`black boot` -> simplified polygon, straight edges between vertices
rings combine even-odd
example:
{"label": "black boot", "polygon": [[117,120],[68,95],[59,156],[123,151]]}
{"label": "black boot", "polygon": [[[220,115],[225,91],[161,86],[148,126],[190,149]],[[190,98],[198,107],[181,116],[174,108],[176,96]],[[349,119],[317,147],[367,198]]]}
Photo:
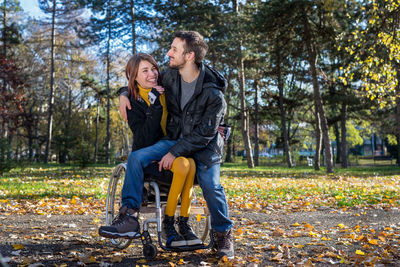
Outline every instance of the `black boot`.
{"label": "black boot", "polygon": [[178,219],[178,229],[181,236],[187,241],[187,245],[191,246],[196,245],[201,245],[202,243],[202,241],[196,236],[191,228],[188,223],[188,217],[179,216]]}
{"label": "black boot", "polygon": [[165,215],[164,219],[162,223],[163,237],[166,241],[166,247],[177,247],[186,246],[187,244],[186,240],[181,236],[178,234],[174,226],[174,217]]}

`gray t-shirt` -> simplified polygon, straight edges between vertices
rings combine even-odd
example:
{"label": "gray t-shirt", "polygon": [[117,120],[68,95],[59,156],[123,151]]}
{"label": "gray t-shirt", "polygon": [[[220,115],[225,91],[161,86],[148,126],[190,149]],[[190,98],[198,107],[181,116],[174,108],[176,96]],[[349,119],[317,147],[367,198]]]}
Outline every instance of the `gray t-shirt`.
{"label": "gray t-shirt", "polygon": [[183,110],[185,106],[193,95],[195,90],[196,85],[198,78],[198,77],[193,81],[189,83],[185,82],[181,76],[181,103],[180,101],[181,109]]}

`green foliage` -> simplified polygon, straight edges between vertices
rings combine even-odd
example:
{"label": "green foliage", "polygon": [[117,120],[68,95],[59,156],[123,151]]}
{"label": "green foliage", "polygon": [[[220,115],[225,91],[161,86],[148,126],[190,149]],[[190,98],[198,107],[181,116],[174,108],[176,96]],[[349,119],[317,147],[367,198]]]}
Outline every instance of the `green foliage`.
{"label": "green foliage", "polygon": [[340,79],[346,84],[351,81],[360,77],[365,94],[372,100],[377,99],[382,109],[385,105],[395,103],[395,93],[398,80],[400,53],[400,35],[398,25],[398,3],[394,0],[381,1],[377,0],[371,1],[364,1],[365,5],[361,8],[364,12],[359,15],[356,21],[357,28],[348,35],[342,35],[341,39],[347,40],[345,47],[338,46],[338,50],[343,49],[355,59],[343,68],[344,72]]}
{"label": "green foliage", "polygon": [[11,152],[9,148],[9,144],[7,139],[5,138],[0,138],[0,175],[1,175],[6,172],[7,172],[13,168],[13,164],[11,158]]}
{"label": "green foliage", "polygon": [[82,139],[75,147],[74,156],[75,161],[78,163],[81,168],[86,168],[91,162],[91,156],[92,147],[87,141]]}

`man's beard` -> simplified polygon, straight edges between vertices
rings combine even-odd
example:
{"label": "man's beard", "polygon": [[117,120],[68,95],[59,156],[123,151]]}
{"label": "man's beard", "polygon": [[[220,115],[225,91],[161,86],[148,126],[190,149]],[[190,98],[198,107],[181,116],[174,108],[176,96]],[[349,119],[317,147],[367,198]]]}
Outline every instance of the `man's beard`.
{"label": "man's beard", "polygon": [[186,63],[186,62],[187,61],[183,60],[184,61],[178,64],[172,64],[174,65],[169,64],[170,68],[176,69],[180,69],[183,68]]}

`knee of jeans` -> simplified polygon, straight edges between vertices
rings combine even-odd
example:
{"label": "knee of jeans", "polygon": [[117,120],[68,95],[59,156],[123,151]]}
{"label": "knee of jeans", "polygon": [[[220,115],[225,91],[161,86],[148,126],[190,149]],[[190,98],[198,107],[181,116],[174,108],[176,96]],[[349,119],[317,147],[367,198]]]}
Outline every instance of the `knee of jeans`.
{"label": "knee of jeans", "polygon": [[137,151],[134,151],[130,153],[128,157],[128,162],[141,162],[139,161],[140,157],[139,158],[135,152]]}

